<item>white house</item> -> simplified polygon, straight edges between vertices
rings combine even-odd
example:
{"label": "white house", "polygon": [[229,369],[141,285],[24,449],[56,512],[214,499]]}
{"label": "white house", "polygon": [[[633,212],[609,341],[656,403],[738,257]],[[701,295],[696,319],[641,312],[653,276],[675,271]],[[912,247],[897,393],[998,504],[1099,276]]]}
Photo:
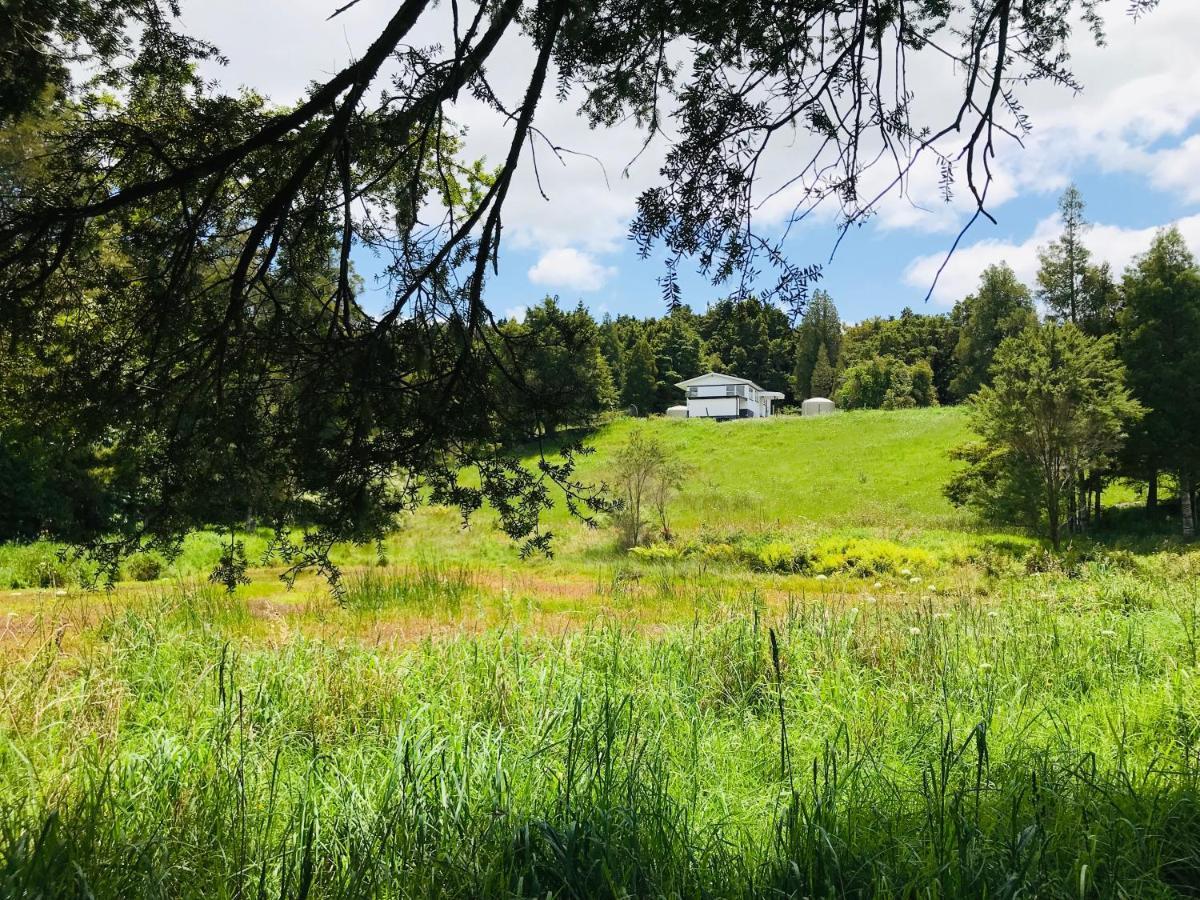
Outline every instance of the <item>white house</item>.
{"label": "white house", "polygon": [[783,399],[784,394],[774,391],[767,391],[748,379],[712,372],[676,384],[685,391],[687,417],[724,419],[769,417],[772,413],[772,402]]}

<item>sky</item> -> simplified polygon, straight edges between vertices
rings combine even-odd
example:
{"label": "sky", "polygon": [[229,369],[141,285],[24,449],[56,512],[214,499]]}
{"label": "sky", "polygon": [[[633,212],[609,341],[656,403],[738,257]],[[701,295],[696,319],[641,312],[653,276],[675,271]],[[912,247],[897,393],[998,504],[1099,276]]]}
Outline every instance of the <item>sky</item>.
{"label": "sky", "polygon": [[[964,190],[948,205],[937,196],[936,173],[930,166],[915,171],[904,197],[892,192],[867,223],[850,231],[832,256],[838,232],[834,210],[824,211],[789,231],[785,246],[793,263],[823,265],[819,286],[830,292],[845,322],[895,314],[905,307],[924,312],[941,312],[972,291],[986,265],[1004,260],[1032,287],[1039,249],[1058,235],[1057,200],[1072,181],[1082,191],[1093,226],[1086,240],[1094,255],[1120,272],[1162,226],[1177,224],[1194,250],[1200,251],[1200,71],[1195,50],[1200,33],[1200,4],[1193,0],[1162,0],[1158,10],[1134,22],[1123,0],[1112,0],[1103,6],[1108,41],[1098,48],[1083,28],[1074,29],[1071,70],[1083,88],[1080,93],[1037,83],[1020,95],[1034,129],[1022,147],[1007,141],[998,146],[997,175],[988,206],[997,223],[979,220],[966,235],[934,288],[934,276],[971,211]],[[513,317],[549,293],[570,304],[581,300],[596,314],[659,315],[665,310],[657,280],[664,270],[661,255],[640,260],[626,234],[638,193],[655,182],[664,147],[657,146],[636,159],[642,137],[632,125],[592,131],[569,103],[543,103],[535,123],[557,144],[589,155],[539,156],[540,195],[527,153],[506,206],[499,275],[488,284],[486,299],[495,314]],[[397,0],[365,0],[330,22],[335,0],[183,0],[183,18],[189,30],[216,43],[228,62],[205,73],[230,90],[248,86],[278,103],[295,102],[312,82],[326,79],[363,51],[396,7]],[[504,123],[469,98],[453,106],[449,115],[466,129],[466,154],[499,161],[508,140]],[[527,46],[505,38],[488,68],[499,93],[516,100],[529,67]],[[930,56],[911,67],[910,82],[918,96],[934,104],[953,100],[953,72]],[[684,301],[700,311],[723,293],[696,274],[683,275]],[[354,263],[368,283],[364,306],[379,308],[387,299],[374,276],[382,262],[360,253]],[[778,203],[759,211],[765,229],[782,226]],[[789,158],[786,148],[774,158],[772,171],[786,175]],[[414,44],[444,39],[433,25]]]}

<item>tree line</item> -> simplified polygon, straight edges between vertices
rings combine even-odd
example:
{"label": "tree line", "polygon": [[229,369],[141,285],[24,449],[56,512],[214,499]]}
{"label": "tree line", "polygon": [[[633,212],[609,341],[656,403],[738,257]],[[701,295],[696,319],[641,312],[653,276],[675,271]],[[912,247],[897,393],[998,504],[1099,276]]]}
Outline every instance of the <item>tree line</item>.
{"label": "tree line", "polygon": [[[701,313],[682,303],[660,317],[595,316],[581,303],[571,307],[550,296],[529,308],[523,318],[487,325],[489,355],[477,362],[489,384],[489,416],[497,442],[512,446],[555,436],[565,427],[588,425],[607,412],[654,415],[681,401],[678,382],[713,370],[735,374],[786,393],[785,408],[811,396],[833,397],[842,408],[906,408],[973,401],[979,441],[955,451],[967,465],[947,490],[951,499],[992,519],[1043,528],[1056,542],[1061,531],[1084,531],[1097,521],[1103,485],[1117,476],[1143,484],[1148,508],[1158,507],[1161,482],[1169,481],[1183,505],[1193,510],[1200,416],[1195,390],[1200,364],[1200,274],[1178,231],[1165,230],[1119,279],[1086,248],[1084,203],[1073,187],[1062,197],[1063,235],[1043,249],[1035,288],[1028,287],[1003,263],[984,269],[977,289],[945,313],[922,314],[906,308],[898,315],[845,324],[828,292],[815,290],[798,321],[774,304],[752,297],[720,299]],[[107,449],[90,452],[48,423],[22,424],[12,415],[0,430],[0,472],[4,473],[0,537],[30,537],[44,532],[67,538],[94,530],[119,510],[125,480],[141,455]],[[1084,423],[1089,448],[1072,447],[1070,461],[1040,462],[1045,477],[1038,476],[1030,447],[1017,447],[1030,422],[1060,399],[1020,393],[1054,381],[1029,369],[1050,355],[1081,367],[1065,412],[1094,407]],[[8,360],[0,400],[39,386],[39,371],[73,348],[67,345]],[[1101,407],[1112,413],[1103,427],[1094,419]],[[1194,529],[1194,512],[1188,511],[1184,527]],[[303,264],[315,268],[316,254]]]}
{"label": "tree line", "polygon": [[551,297],[531,309],[523,322],[500,325],[529,351],[511,359],[526,384],[544,386],[543,401],[520,397],[512,418],[524,432],[552,433],[564,424],[580,424],[611,408],[638,415],[659,413],[682,400],[676,383],[711,370],[735,374],[788,394],[784,407],[812,396],[833,397],[842,408],[903,408],[969,402],[979,440],[955,451],[967,465],[948,487],[949,498],[994,520],[1042,529],[1057,545],[1063,534],[1087,531],[1099,522],[1103,487],[1117,477],[1140,486],[1148,509],[1157,510],[1163,481],[1173,487],[1185,535],[1195,533],[1196,480],[1200,451],[1200,270],[1177,229],[1164,229],[1120,277],[1087,249],[1085,203],[1073,186],[1061,197],[1062,234],[1040,250],[1036,285],[1027,287],[1005,262],[985,268],[976,290],[943,315],[912,312],[844,324],[829,293],[816,290],[796,324],[778,307],[755,298],[719,300],[700,313],[681,303],[662,317],[607,316],[597,322],[581,304],[567,312]]}
{"label": "tree line", "polygon": [[1047,312],[1039,323],[1029,302],[1030,292],[1005,275],[1007,302],[994,305],[993,323],[1008,335],[996,345],[980,345],[970,357],[976,365],[959,373],[960,387],[971,387],[972,422],[981,439],[958,449],[957,454],[967,465],[946,487],[953,502],[974,508],[992,520],[1018,523],[1044,532],[1057,548],[1065,533],[1085,532],[1099,523],[1104,484],[1121,477],[1144,489],[1146,508],[1153,513],[1159,506],[1160,486],[1166,480],[1174,487],[1181,533],[1190,540],[1196,531],[1196,475],[1200,464],[1200,268],[1177,228],[1162,229],[1118,280],[1106,264],[1094,262],[1086,243],[1087,224],[1082,196],[1071,186],[1059,201],[1064,232],[1041,251],[1035,295]]}

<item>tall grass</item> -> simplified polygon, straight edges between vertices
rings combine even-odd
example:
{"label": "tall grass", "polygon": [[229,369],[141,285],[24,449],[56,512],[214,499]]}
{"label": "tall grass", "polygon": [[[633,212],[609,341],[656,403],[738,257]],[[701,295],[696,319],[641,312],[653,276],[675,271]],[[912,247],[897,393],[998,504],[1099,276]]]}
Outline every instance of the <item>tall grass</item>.
{"label": "tall grass", "polygon": [[[694,620],[646,634],[612,617],[590,628],[558,634],[513,626],[383,654],[352,640],[322,641],[297,630],[263,639],[244,603],[206,588],[164,592],[125,609],[115,604],[78,640],[10,649],[0,679],[0,896],[141,897],[1172,897],[1200,885],[1200,712],[1196,700],[1196,584],[1167,572],[1094,571],[1085,580],[1040,576],[1007,583],[996,597],[918,593],[886,604],[862,594],[768,604],[761,595],[704,597],[704,585],[670,584],[676,595],[693,591]],[[348,584],[345,607],[329,605],[319,614],[352,630],[357,617],[475,596],[470,572],[428,565],[362,574]]]}

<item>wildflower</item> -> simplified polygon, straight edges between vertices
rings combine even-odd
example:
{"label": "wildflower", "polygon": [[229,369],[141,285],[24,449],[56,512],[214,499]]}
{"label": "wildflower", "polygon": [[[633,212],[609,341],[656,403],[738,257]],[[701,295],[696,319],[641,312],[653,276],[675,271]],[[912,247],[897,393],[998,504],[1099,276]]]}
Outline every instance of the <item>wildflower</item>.
{"label": "wildflower", "polygon": [[872,604],[877,602],[875,597],[871,595],[867,595],[865,599],[867,603]]}
{"label": "wildflower", "polygon": [[921,581],[920,577],[914,576],[909,579],[911,584],[919,584]]}
{"label": "wildflower", "polygon": [[921,630],[918,626],[913,626],[909,628],[909,634],[914,636],[921,635]]}
{"label": "wildflower", "polygon": [[993,618],[994,619],[999,617],[999,612],[994,610],[990,610],[987,614],[989,618]]}
{"label": "wildflower", "polygon": [[1111,638],[1116,636],[1115,630],[1105,629],[1100,632],[1102,636]]}
{"label": "wildflower", "polygon": [[937,593],[937,589],[936,585],[929,585],[927,589],[932,593]]}
{"label": "wildflower", "polygon": [[876,581],[873,586],[873,588],[877,590],[882,588],[883,586],[882,582],[878,581]]}
{"label": "wildflower", "polygon": [[58,596],[65,596],[67,593],[67,591],[63,589],[60,589],[55,591],[55,595]]}
{"label": "wildflower", "polygon": [[984,672],[992,671],[992,664],[985,662],[981,662],[979,665],[979,669]]}
{"label": "wildflower", "polygon": [[906,577],[912,575],[911,570],[905,568],[900,570],[900,575]]}
{"label": "wildflower", "polygon": [[826,575],[822,573],[815,576],[817,581],[827,580],[827,575]]}

